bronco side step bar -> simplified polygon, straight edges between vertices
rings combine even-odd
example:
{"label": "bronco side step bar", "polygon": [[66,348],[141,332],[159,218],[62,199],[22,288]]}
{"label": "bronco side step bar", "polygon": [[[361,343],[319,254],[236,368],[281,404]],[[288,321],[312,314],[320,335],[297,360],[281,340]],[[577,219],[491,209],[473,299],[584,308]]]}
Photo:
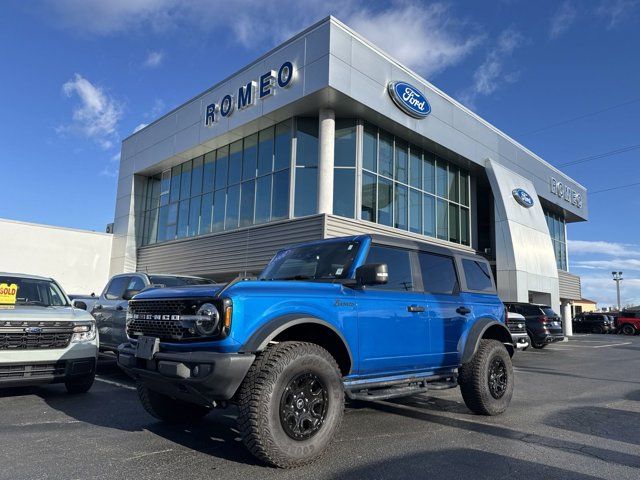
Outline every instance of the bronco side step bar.
{"label": "bronco side step bar", "polygon": [[391,380],[373,382],[359,381],[345,382],[345,393],[349,399],[356,400],[374,401],[413,395],[426,392],[430,390],[440,390],[458,387],[457,374],[449,374],[447,375],[434,375],[426,377],[412,377],[398,378]]}

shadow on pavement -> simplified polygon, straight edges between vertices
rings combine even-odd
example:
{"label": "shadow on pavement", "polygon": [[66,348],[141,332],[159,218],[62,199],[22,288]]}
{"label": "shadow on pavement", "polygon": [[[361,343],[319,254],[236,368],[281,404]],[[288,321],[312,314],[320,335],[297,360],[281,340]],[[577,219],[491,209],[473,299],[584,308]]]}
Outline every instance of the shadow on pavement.
{"label": "shadow on pavement", "polygon": [[640,401],[640,390],[636,390],[636,391],[629,392],[625,395],[625,399],[630,400],[636,401]]}
{"label": "shadow on pavement", "polygon": [[624,410],[591,406],[585,407],[576,407],[559,410],[545,419],[544,424],[565,430],[596,436],[601,438],[640,445],[640,413]]}
{"label": "shadow on pavement", "polygon": [[524,478],[531,480],[550,480],[554,479],[571,480],[593,480],[597,478],[557,467],[553,467],[478,450],[462,448],[408,455],[369,464],[342,472],[333,478],[343,480],[358,480],[370,478],[383,479],[412,479],[432,478],[458,480],[471,479],[475,480],[484,479],[511,478],[515,479]]}

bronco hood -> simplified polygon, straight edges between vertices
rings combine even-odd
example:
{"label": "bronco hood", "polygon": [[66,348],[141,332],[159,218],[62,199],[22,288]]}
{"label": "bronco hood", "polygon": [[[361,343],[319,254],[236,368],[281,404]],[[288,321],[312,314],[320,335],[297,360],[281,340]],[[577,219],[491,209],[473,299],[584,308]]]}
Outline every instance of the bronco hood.
{"label": "bronco hood", "polygon": [[136,300],[154,299],[177,298],[210,297],[217,295],[216,294],[227,284],[208,284],[204,285],[191,285],[176,287],[152,287],[145,290],[136,295],[133,299]]}

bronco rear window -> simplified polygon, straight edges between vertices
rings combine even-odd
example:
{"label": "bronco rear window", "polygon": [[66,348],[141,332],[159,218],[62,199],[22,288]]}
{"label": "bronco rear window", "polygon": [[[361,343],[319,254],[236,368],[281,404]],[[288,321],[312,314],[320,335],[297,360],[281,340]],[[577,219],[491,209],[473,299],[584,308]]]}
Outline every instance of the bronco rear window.
{"label": "bronco rear window", "polygon": [[491,276],[488,264],[484,262],[467,259],[462,260],[467,287],[470,290],[492,293],[495,292],[495,289]]}

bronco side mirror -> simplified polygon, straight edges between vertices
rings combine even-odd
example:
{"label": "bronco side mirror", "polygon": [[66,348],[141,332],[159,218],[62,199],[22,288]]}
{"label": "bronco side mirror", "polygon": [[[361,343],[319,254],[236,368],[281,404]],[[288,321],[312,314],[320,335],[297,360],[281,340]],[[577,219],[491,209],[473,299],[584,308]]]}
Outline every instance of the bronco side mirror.
{"label": "bronco side mirror", "polygon": [[388,269],[387,264],[366,264],[357,268],[355,276],[357,284],[360,286],[373,285],[383,285],[387,283],[388,279]]}

